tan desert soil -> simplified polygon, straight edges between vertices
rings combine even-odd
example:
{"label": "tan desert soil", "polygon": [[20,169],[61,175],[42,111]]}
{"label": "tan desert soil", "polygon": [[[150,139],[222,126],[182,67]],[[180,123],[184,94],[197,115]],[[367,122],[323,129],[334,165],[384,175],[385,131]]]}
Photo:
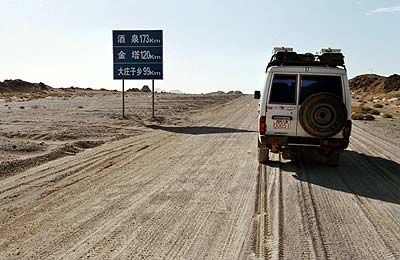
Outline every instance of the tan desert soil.
{"label": "tan desert soil", "polygon": [[[198,95],[156,94],[156,116],[158,121],[151,121],[151,95],[147,93],[126,93],[126,120],[121,120],[122,112],[121,93],[94,91],[80,91],[80,96],[67,96],[61,97],[53,96],[37,99],[34,93],[7,93],[11,96],[15,95],[10,103],[8,99],[0,99],[0,178],[61,157],[79,152],[87,148],[91,148],[112,140],[117,140],[140,134],[147,129],[142,126],[151,123],[179,124],[183,122],[188,123],[201,111],[227,102],[240,96],[238,95]],[[24,98],[16,98],[22,94]],[[61,95],[62,91],[56,92]]]}
{"label": "tan desert soil", "polygon": [[[378,136],[387,142],[392,143],[400,147],[400,91],[393,91],[389,93],[372,94],[368,93],[362,94],[353,94],[352,106],[358,107],[362,106],[370,108],[376,110],[381,114],[377,115],[374,115],[375,120],[366,122],[367,121],[363,121],[353,120],[353,124],[357,125],[360,128],[370,133]],[[373,107],[377,104],[382,105],[382,108]],[[391,115],[393,118],[385,118],[384,115]]]}
{"label": "tan desert soil", "polygon": [[[343,153],[341,165],[337,168],[327,167],[314,157],[304,155],[298,163],[272,162],[269,166],[260,168],[260,177],[258,199],[259,220],[257,222],[257,255],[262,258],[271,259],[400,259],[400,195],[399,191],[400,177],[400,148],[355,126],[353,132],[350,148]],[[274,160],[280,159],[274,155]]]}
{"label": "tan desert soil", "polygon": [[295,162],[280,160],[275,154],[270,165],[257,165],[256,156],[257,103],[248,96],[242,97],[202,113],[189,126],[151,125],[140,135],[112,142],[32,168],[0,180],[0,259],[263,259],[400,259],[400,154],[398,146],[382,139],[379,135],[362,129],[355,124],[350,147],[343,155],[341,165],[337,168],[329,167],[313,156],[302,156]]}

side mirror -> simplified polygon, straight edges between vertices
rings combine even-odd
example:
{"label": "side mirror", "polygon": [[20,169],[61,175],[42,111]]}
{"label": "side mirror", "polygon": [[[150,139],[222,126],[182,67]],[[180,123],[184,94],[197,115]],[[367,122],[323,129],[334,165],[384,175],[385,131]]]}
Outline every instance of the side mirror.
{"label": "side mirror", "polygon": [[260,91],[255,91],[254,94],[254,99],[260,99],[261,93],[260,95]]}

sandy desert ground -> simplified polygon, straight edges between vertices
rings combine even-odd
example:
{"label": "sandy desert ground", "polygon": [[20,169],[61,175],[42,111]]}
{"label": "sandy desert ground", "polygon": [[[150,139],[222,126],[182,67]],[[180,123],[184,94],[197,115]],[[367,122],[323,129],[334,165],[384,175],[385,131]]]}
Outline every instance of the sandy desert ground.
{"label": "sandy desert ground", "polygon": [[206,108],[218,106],[238,97],[238,95],[215,95],[211,94],[203,95],[169,94],[156,94],[156,120],[151,119],[151,93],[125,93],[125,115],[128,120],[122,120],[122,102],[121,93],[90,91],[79,95],[68,93],[50,93],[58,95],[39,99],[35,98],[35,94],[19,94],[20,98],[14,98],[10,103],[5,99],[0,99],[0,178],[64,156],[74,154],[84,149],[98,146],[106,142],[127,138],[148,131],[144,126],[148,124],[161,124],[178,125],[184,123],[189,124],[196,118],[200,116],[200,112]]}
{"label": "sandy desert ground", "polygon": [[[257,102],[247,95],[236,97],[219,95],[211,96],[167,95],[158,97],[158,113],[161,123],[150,120],[149,99],[148,94],[133,94],[127,98],[129,120],[120,120],[120,96],[113,95],[82,97],[72,99],[52,98],[18,102],[1,103],[1,139],[2,163],[0,182],[0,259],[282,259],[400,259],[400,142],[397,113],[393,119],[379,117],[374,121],[355,121],[350,146],[343,155],[341,165],[336,168],[326,166],[318,157],[301,155],[296,162],[281,160],[276,154],[268,165],[259,165],[256,160]],[[54,158],[45,157],[60,148],[63,154]],[[32,164],[42,155],[46,158]]]}

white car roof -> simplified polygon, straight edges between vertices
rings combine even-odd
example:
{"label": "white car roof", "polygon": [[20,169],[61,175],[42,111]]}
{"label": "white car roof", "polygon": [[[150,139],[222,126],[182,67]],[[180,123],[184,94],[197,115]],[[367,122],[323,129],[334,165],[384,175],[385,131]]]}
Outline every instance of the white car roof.
{"label": "white car roof", "polygon": [[320,74],[335,74],[346,75],[346,70],[341,68],[324,67],[320,66],[273,66],[269,68],[268,68],[267,72],[271,72],[276,73],[276,72],[287,73],[301,73]]}

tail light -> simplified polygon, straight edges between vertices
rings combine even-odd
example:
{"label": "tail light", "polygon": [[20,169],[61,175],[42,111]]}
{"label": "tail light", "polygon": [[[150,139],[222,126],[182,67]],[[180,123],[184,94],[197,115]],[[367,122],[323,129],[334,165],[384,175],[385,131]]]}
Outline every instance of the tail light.
{"label": "tail light", "polygon": [[352,122],[351,120],[347,120],[345,124],[345,126],[343,130],[343,136],[346,137],[350,137],[352,126]]}
{"label": "tail light", "polygon": [[260,116],[259,119],[259,133],[263,135],[265,134],[266,130],[266,117],[264,116]]}

